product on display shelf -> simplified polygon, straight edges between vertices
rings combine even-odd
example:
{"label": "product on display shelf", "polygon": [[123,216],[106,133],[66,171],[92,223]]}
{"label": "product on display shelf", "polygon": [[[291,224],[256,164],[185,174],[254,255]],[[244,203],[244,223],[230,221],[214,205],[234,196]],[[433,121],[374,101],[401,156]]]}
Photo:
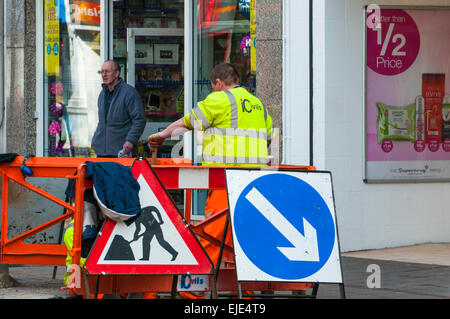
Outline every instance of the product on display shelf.
{"label": "product on display shelf", "polygon": [[415,135],[416,140],[424,140],[425,125],[424,110],[424,100],[423,96],[420,95],[416,97],[416,137]]}
{"label": "product on display shelf", "polygon": [[443,100],[442,109],[442,140],[449,139],[450,139],[450,95],[445,95]]}
{"label": "product on display shelf", "polygon": [[422,74],[422,96],[424,97],[425,105],[425,142],[436,141],[439,143],[442,141],[442,134],[441,130],[442,124],[442,105],[445,89],[445,74]]}
{"label": "product on display shelf", "polygon": [[376,104],[378,109],[377,130],[378,144],[381,144],[383,140],[402,141],[407,141],[414,142],[416,134],[416,104],[414,103],[403,107],[391,106],[378,102]]}

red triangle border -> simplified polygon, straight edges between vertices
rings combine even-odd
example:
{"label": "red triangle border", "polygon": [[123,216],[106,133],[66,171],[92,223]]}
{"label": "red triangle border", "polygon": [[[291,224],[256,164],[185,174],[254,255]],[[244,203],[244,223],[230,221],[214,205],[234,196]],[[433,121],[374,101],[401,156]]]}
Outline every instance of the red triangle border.
{"label": "red triangle border", "polygon": [[98,264],[98,261],[114,229],[116,222],[108,218],[100,232],[86,262],[85,267],[90,274],[149,274],[153,275],[162,274],[166,275],[171,274],[211,274],[213,271],[213,265],[197,238],[190,228],[186,226],[184,218],[175,205],[150,165],[146,159],[135,161],[132,166],[132,172],[137,181],[141,174],[160,202],[166,213],[198,263],[197,265],[163,264],[164,265],[152,264],[127,264],[125,260],[123,264]]}

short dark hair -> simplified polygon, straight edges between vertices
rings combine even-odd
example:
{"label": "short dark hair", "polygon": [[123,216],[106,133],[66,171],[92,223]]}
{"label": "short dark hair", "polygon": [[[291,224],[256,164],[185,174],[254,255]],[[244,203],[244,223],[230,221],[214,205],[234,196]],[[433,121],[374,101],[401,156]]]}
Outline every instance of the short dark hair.
{"label": "short dark hair", "polygon": [[211,72],[210,77],[210,81],[215,84],[216,79],[220,79],[222,81],[227,85],[238,84],[240,83],[240,77],[239,73],[234,65],[230,63],[223,63],[216,65]]}
{"label": "short dark hair", "polygon": [[120,64],[116,61],[112,59],[109,60],[107,60],[103,63],[109,62],[113,63],[114,67],[115,72],[116,71],[119,71],[120,74],[121,68]]}

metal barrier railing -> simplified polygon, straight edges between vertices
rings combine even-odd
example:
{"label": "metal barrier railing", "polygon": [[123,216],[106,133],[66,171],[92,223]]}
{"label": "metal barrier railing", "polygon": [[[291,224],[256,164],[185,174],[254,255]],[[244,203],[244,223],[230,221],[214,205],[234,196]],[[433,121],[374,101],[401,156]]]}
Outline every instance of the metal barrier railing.
{"label": "metal barrier railing", "polygon": [[[11,264],[65,265],[65,260],[68,252],[64,244],[25,243],[24,240],[46,229],[63,222],[69,218],[74,217],[74,234],[73,247],[71,252],[73,265],[80,265],[83,204],[84,191],[92,186],[92,181],[86,178],[86,161],[100,162],[111,161],[130,167],[136,159],[130,158],[65,158],[31,157],[26,160],[26,165],[33,173],[32,177],[24,175],[21,169],[24,161],[24,156],[18,156],[13,162],[6,164],[0,164],[0,174],[2,178],[2,199],[0,253],[0,263]],[[158,158],[152,167],[161,182],[167,190],[185,190],[184,215],[187,222],[191,222],[191,191],[198,189],[226,189],[225,172],[226,166],[193,166],[191,161],[187,159],[174,159]],[[51,201],[64,208],[67,212],[30,230],[8,239],[8,185],[10,180]],[[99,285],[99,277],[84,274],[86,280],[82,282],[82,286],[74,290],[78,293],[89,296],[89,287],[96,286],[96,292],[109,293],[126,292],[169,291],[173,290],[173,276],[165,275],[156,276],[148,275],[120,275],[111,275]],[[75,179],[76,187],[74,204],[72,205],[28,182],[27,179],[35,177]],[[268,289],[295,290],[300,290],[312,287],[310,283],[260,283],[250,283],[243,289],[260,290]],[[231,267],[220,269],[221,275],[219,279],[215,273],[213,285],[214,289],[228,291],[236,289],[233,283],[236,277],[235,269]],[[198,236],[210,241],[216,245],[221,244],[208,237],[203,229],[219,216],[212,216],[193,226],[192,230]],[[281,165],[281,169],[315,170],[313,166]],[[222,247],[229,250],[231,247]]]}

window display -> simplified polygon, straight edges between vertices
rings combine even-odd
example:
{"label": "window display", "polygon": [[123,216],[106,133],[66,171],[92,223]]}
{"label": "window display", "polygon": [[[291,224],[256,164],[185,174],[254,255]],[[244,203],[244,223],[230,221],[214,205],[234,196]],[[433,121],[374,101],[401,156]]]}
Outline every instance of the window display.
{"label": "window display", "polygon": [[[183,93],[184,85],[184,1],[155,0],[151,1],[113,1],[113,24],[112,28],[113,38],[113,58],[124,65],[123,79],[136,88],[141,97],[147,117],[147,124],[140,142],[141,154],[146,157],[151,157],[147,145],[147,138],[152,134],[164,129],[168,124],[184,115],[184,97]],[[157,157],[171,157],[172,148],[179,141],[168,139],[158,151]],[[171,33],[165,32],[164,29],[175,30]],[[127,37],[127,33],[131,31],[131,36]],[[126,52],[131,49],[134,53]]]}
{"label": "window display", "polygon": [[44,1],[44,95],[46,136],[44,146],[44,156],[73,156],[89,157],[94,155],[89,146],[97,123],[97,98],[101,88],[101,78],[98,72],[101,64],[100,51],[100,1]]}
{"label": "window display", "polygon": [[[194,55],[194,107],[196,102],[205,99],[212,91],[209,79],[210,73],[214,66],[223,62],[229,62],[234,64],[240,74],[240,84],[250,92],[254,92],[256,84],[255,79],[256,71],[256,0],[197,0],[196,20]],[[202,161],[202,132],[195,132],[194,145],[194,154],[193,159],[194,163],[200,165]],[[205,191],[196,191],[193,200],[196,214],[202,214],[207,195]]]}
{"label": "window display", "polygon": [[[139,154],[144,157],[151,158],[147,143],[147,139],[150,135],[163,130],[171,123],[184,115],[184,0],[126,0],[113,2],[113,25],[110,31],[113,35],[113,48],[112,57],[123,66],[123,73],[121,77],[128,83],[134,86],[140,95],[147,119],[147,123],[139,143]],[[167,139],[158,151],[157,158],[172,158],[172,149],[179,140],[175,139]],[[184,207],[184,191],[173,190],[169,192],[181,211]],[[181,148],[179,156],[183,156]]]}
{"label": "window display", "polygon": [[196,95],[196,100],[200,100],[206,97],[210,92],[209,77],[209,73],[214,66],[222,62],[229,62],[234,64],[237,68],[241,77],[241,85],[253,92],[255,87],[256,61],[256,34],[255,30],[256,26],[256,0],[231,0],[221,1],[197,0],[198,9],[197,16],[196,56],[198,68],[194,72],[198,87],[195,91]]}
{"label": "window display", "polygon": [[434,8],[415,8],[407,9],[381,8],[381,10],[368,10],[366,24],[366,138],[365,142],[366,152],[366,181],[411,181],[450,180],[450,142],[449,129],[450,59],[450,39],[442,35],[450,34],[450,10]]}

